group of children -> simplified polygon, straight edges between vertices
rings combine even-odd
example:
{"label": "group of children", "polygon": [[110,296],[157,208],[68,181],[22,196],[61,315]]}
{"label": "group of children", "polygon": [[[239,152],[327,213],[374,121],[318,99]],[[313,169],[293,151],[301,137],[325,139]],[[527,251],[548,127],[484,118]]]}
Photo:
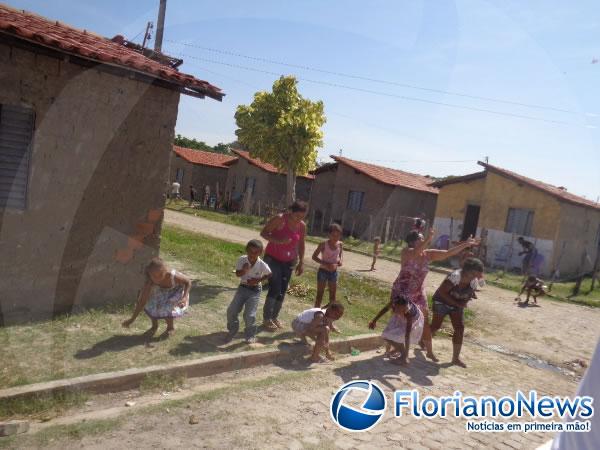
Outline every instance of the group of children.
{"label": "group of children", "polygon": [[[329,361],[334,359],[329,349],[329,334],[338,331],[334,324],[344,313],[344,306],[336,300],[338,269],[343,263],[342,228],[337,224],[331,224],[328,231],[328,239],[317,246],[311,258],[320,265],[317,274],[317,291],[314,307],[301,312],[292,322],[292,329],[304,344],[309,336],[314,341],[311,362],[323,362],[322,353]],[[185,313],[189,305],[190,280],[175,270],[169,271],[159,258],[154,258],[146,269],[146,282],[140,294],[131,318],[122,323],[127,328],[137,317],[143,309],[150,318],[153,326],[146,332],[151,337],[157,332],[158,320],[165,319],[167,326],[164,336],[169,337],[174,331],[173,321]],[[464,310],[471,299],[476,298],[476,290],[483,285],[483,263],[470,255],[461,262],[461,268],[448,275],[433,296],[433,315],[431,323],[432,336],[439,329],[446,316],[450,316],[453,328],[453,363],[465,367],[460,358],[464,329]],[[261,259],[264,244],[259,240],[250,240],[246,246],[246,254],[238,258],[234,272],[241,281],[227,310],[227,333],[225,342],[230,342],[240,329],[239,316],[242,311],[245,324],[244,335],[248,345],[256,342],[257,327],[256,316],[263,283],[268,281],[272,274],[269,265]],[[391,309],[392,315],[382,334],[386,344],[386,355],[392,362],[407,365],[410,346],[422,342],[425,318],[420,308],[405,296],[392,293],[390,303],[367,325],[373,330],[379,317]],[[529,277],[520,294],[527,290],[527,302],[531,293],[536,303],[537,296],[544,294],[542,282],[534,277]],[[371,270],[375,269],[380,240],[376,240]],[[321,307],[326,287],[329,292],[329,304]]]}
{"label": "group of children", "polygon": [[[338,224],[332,224],[329,229],[329,239],[319,245],[313,255],[313,260],[320,264],[317,274],[317,296],[314,307],[301,312],[292,322],[292,328],[303,343],[308,344],[307,337],[313,339],[314,343],[311,361],[322,362],[321,352],[330,360],[334,359],[329,349],[329,333],[339,331],[332,322],[342,317],[345,309],[341,303],[336,302],[337,270],[342,265],[343,249],[341,240],[342,230]],[[158,328],[158,320],[165,320],[168,328],[162,336],[169,337],[174,331],[174,319],[183,316],[189,305],[189,293],[191,286],[191,280],[175,270],[169,271],[161,258],[154,258],[146,268],[146,280],[131,317],[121,324],[125,327],[129,327],[143,310],[152,321],[151,328],[145,333],[149,337],[154,336]],[[231,342],[240,329],[239,316],[242,311],[245,325],[244,333],[247,344],[255,343],[258,329],[256,325],[256,316],[262,290],[262,284],[270,278],[272,273],[268,264],[260,258],[264,249],[261,241],[256,239],[248,242],[246,246],[246,254],[239,257],[236,264],[235,272],[241,281],[227,310],[227,332],[225,343]],[[326,286],[329,290],[329,304],[322,308],[321,303]]]}

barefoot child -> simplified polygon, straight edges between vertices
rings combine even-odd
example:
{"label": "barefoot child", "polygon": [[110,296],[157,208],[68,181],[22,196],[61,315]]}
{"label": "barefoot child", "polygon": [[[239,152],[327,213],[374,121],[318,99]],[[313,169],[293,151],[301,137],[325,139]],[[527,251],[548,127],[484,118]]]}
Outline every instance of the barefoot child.
{"label": "barefoot child", "polygon": [[260,257],[263,251],[263,245],[261,241],[255,239],[248,242],[246,246],[246,255],[241,256],[238,260],[236,266],[236,276],[240,277],[240,284],[232,301],[227,310],[227,323],[228,333],[226,339],[227,342],[231,341],[237,333],[239,329],[239,322],[238,317],[242,309],[244,309],[245,335],[246,343],[251,344],[256,342],[256,314],[262,288],[262,282],[266,281],[271,275],[271,271],[269,267]]}
{"label": "barefoot child", "polygon": [[523,292],[527,291],[527,296],[524,304],[528,304],[530,296],[532,296],[534,300],[534,304],[538,305],[537,304],[537,297],[542,296],[546,293],[545,289],[546,287],[543,283],[543,281],[531,274],[526,280],[516,300],[521,300],[521,296]]}
{"label": "barefoot child", "polygon": [[337,268],[342,266],[343,246],[340,240],[342,233],[342,229],[340,225],[334,223],[329,226],[329,239],[319,244],[313,254],[312,259],[320,265],[317,274],[317,293],[314,307],[320,309],[325,288],[328,287],[329,291],[329,303],[336,303],[336,297],[337,283],[338,275]]}
{"label": "barefoot child", "polygon": [[183,316],[189,304],[189,294],[191,287],[191,281],[176,270],[169,270],[160,258],[153,258],[146,268],[146,281],[140,294],[131,318],[123,322],[122,326],[128,328],[136,319],[143,309],[152,321],[151,327],[146,333],[150,338],[156,333],[158,326],[158,320],[162,319],[166,320],[167,328],[163,336],[170,337],[174,331],[174,319]]}
{"label": "barefoot child", "polygon": [[[392,310],[393,314],[388,324],[381,335],[389,349],[393,348],[395,352],[399,352],[399,358],[391,358],[391,362],[407,366],[410,343],[414,344],[420,341],[422,335],[424,323],[424,317],[419,308],[404,297],[400,296],[392,299]],[[372,321],[373,329],[376,322]]]}
{"label": "barefoot child", "polygon": [[292,323],[292,328],[297,335],[306,344],[308,344],[307,337],[311,337],[315,342],[310,360],[312,362],[324,362],[325,360],[320,357],[320,353],[324,350],[325,357],[330,360],[335,360],[329,349],[329,336],[334,321],[342,317],[344,310],[343,304],[338,303],[331,303],[325,309],[317,308],[312,308],[304,311],[295,318]]}
{"label": "barefoot child", "polygon": [[447,276],[443,282],[433,295],[433,316],[431,324],[431,330],[432,336],[438,331],[442,324],[446,315],[450,316],[453,329],[453,352],[452,363],[466,369],[466,365],[460,359],[460,354],[462,346],[464,331],[464,309],[472,298],[475,291],[480,285],[480,281],[483,277],[483,264],[478,258],[469,258],[464,261],[462,269],[457,270]]}
{"label": "barefoot child", "polygon": [[376,270],[375,265],[377,261],[377,259],[381,252],[380,247],[381,243],[381,239],[380,237],[376,237],[374,238],[373,257],[372,264],[370,270],[372,271]]}

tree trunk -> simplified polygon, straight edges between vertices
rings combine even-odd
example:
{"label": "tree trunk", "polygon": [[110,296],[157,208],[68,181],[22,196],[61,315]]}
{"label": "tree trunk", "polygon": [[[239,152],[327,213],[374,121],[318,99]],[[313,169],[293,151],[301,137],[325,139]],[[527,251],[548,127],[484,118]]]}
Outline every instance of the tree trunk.
{"label": "tree trunk", "polygon": [[291,205],[296,199],[295,191],[296,183],[296,172],[292,167],[288,167],[287,176],[287,183],[286,185],[287,189],[286,196],[287,206]]}

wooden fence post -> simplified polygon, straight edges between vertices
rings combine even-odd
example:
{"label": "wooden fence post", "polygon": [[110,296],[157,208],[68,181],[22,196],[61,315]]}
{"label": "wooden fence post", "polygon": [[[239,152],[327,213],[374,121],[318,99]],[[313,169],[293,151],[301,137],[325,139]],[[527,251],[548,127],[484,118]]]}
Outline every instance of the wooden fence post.
{"label": "wooden fence post", "polygon": [[579,268],[578,266],[577,274],[577,278],[572,294],[574,296],[579,294],[584,275],[582,272],[584,268],[585,260],[587,257],[587,249],[584,247],[581,258]]}
{"label": "wooden fence post", "polygon": [[390,223],[391,218],[389,217],[387,217],[385,224],[385,241],[386,243],[389,241]]}

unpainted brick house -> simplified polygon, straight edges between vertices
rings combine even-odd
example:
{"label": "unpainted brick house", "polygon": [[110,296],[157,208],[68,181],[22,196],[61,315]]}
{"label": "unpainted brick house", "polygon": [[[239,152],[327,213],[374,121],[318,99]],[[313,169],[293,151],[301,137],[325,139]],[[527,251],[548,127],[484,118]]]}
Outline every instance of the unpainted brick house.
{"label": "unpainted brick house", "polygon": [[[233,209],[237,209],[250,213],[262,215],[266,210],[279,209],[285,208],[286,192],[286,175],[271,164],[263,162],[259,159],[250,157],[249,151],[234,149],[233,152],[238,158],[225,164],[229,166],[226,188],[226,195]],[[300,200],[309,201],[314,175],[308,174],[296,177],[296,198]]]}
{"label": "unpainted brick house", "polygon": [[429,224],[433,220],[438,189],[429,185],[434,180],[428,177],[332,155],[334,162],[325,164],[313,172],[315,177],[311,194],[309,218],[312,231],[317,232],[326,230],[328,224],[335,222],[342,224],[345,233],[364,239],[371,239],[376,236],[402,239],[414,223],[414,218],[425,218]]}
{"label": "unpainted brick house", "polygon": [[219,199],[223,197],[229,168],[228,163],[235,161],[238,157],[212,152],[204,151],[176,146],[173,146],[173,150],[170,158],[170,183],[176,181],[180,183],[182,199],[190,200],[190,184],[195,187],[199,196],[196,200],[203,198],[206,192],[206,186],[208,186],[210,195],[216,194]]}
{"label": "unpainted brick house", "polygon": [[486,264],[510,270],[521,267],[523,257],[518,255],[522,248],[516,239],[521,236],[535,244],[538,255],[532,263],[532,271],[549,277],[557,269],[559,277],[588,272],[597,264],[600,245],[600,204],[570,193],[563,187],[558,187],[532,179],[499,167],[480,162],[483,171],[434,183],[440,190],[436,210],[434,227],[438,233],[438,239],[445,236],[452,241],[462,240],[472,234],[484,237],[484,257]]}
{"label": "unpainted brick house", "polygon": [[79,307],[134,301],[143,282],[145,265],[158,251],[169,164],[180,94],[219,99],[224,95],[217,87],[176,70],[177,61],[149,50],[144,52],[120,36],[110,39],[29,13],[0,5],[0,274],[0,317],[4,323],[69,311]]}

